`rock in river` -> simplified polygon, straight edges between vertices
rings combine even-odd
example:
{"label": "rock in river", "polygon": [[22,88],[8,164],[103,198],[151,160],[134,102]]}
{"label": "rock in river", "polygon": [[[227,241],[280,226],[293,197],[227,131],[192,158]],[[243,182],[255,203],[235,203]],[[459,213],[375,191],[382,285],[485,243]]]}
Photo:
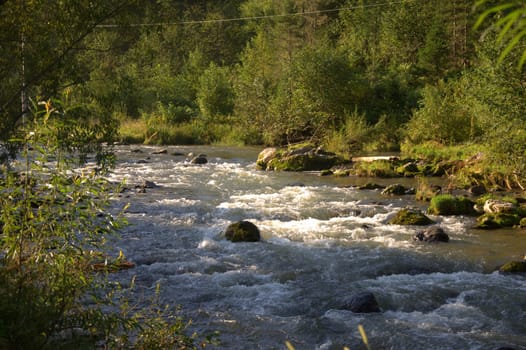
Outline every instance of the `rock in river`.
{"label": "rock in river", "polygon": [[424,231],[418,233],[414,236],[414,240],[428,242],[447,242],[449,241],[449,237],[445,231],[441,228],[437,226],[434,226],[429,228]]}
{"label": "rock in river", "polygon": [[429,225],[433,223],[431,219],[422,213],[418,211],[406,209],[401,209],[389,222],[389,224],[402,225]]}
{"label": "rock in river", "polygon": [[381,312],[379,305],[373,293],[369,292],[360,292],[352,295],[344,304],[343,309],[351,311],[355,313],[370,313]]}
{"label": "rock in river", "polygon": [[318,147],[307,144],[291,146],[285,149],[268,148],[262,151],[259,155],[256,163],[258,168],[262,170],[293,171],[319,171],[329,169],[334,166],[345,162],[342,158],[333,153],[325,151]]}
{"label": "rock in river", "polygon": [[257,226],[252,223],[248,221],[240,221],[231,224],[228,226],[224,233],[227,239],[233,242],[255,242],[260,241],[260,232]]}

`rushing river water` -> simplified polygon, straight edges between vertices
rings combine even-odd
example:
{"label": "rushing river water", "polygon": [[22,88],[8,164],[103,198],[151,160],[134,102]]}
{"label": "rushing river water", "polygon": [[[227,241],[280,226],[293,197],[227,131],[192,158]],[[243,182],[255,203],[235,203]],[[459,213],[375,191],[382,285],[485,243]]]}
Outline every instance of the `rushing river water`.
{"label": "rushing river water", "polygon": [[[112,176],[113,180],[124,180],[131,186],[146,179],[159,185],[142,193],[129,192],[120,199],[131,203],[127,215],[130,224],[115,244],[136,264],[136,268],[117,274],[123,282],[136,275],[136,284],[153,291],[160,282],[162,302],[181,306],[184,317],[193,321],[192,328],[202,335],[219,330],[221,343],[217,349],[284,349],[286,339],[298,349],[364,349],[357,327],[363,325],[373,349],[495,349],[506,346],[526,350],[526,276],[493,273],[495,267],[510,260],[522,259],[526,251],[526,233],[519,230],[482,231],[470,229],[474,219],[465,217],[432,217],[450,236],[450,243],[428,244],[413,241],[412,236],[422,228],[391,225],[385,223],[399,208],[407,206],[426,209],[425,203],[415,202],[411,196],[383,197],[379,191],[359,190],[354,187],[372,179],[321,177],[315,173],[279,173],[256,171],[255,162],[260,148],[168,147],[168,154],[151,154],[159,148],[123,146],[117,149],[119,163]],[[263,240],[257,243],[230,243],[220,234],[232,221],[249,220],[260,228]],[[370,290],[376,297],[383,312],[371,314],[358,314],[342,309],[343,303],[352,293]],[[190,165],[185,156],[174,156],[174,152],[186,152],[207,153],[208,165]],[[411,185],[414,180],[398,179],[393,181]],[[131,151],[140,148],[142,153]]]}

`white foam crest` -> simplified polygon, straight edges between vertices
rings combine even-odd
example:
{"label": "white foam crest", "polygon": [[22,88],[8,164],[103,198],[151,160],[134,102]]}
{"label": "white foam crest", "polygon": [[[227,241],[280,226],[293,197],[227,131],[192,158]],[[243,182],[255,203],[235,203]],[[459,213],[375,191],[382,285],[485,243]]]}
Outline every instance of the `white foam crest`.
{"label": "white foam crest", "polygon": [[183,197],[179,197],[181,198],[174,198],[170,199],[166,198],[158,200],[157,199],[157,203],[161,204],[165,204],[179,206],[193,206],[198,205],[202,202],[200,200],[196,200],[190,199]]}

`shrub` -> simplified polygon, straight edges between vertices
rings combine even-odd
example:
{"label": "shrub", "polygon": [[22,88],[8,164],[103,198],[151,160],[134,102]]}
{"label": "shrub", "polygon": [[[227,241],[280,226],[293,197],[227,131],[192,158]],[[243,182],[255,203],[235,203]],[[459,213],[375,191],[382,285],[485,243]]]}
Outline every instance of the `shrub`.
{"label": "shrub", "polygon": [[[126,223],[120,212],[112,214],[109,207],[111,194],[119,189],[104,179],[99,171],[88,171],[72,167],[79,159],[68,152],[74,150],[68,141],[56,135],[66,135],[63,122],[66,111],[60,105],[47,102],[44,109],[36,110],[33,120],[25,131],[24,148],[18,168],[5,166],[0,181],[0,221],[2,228],[0,239],[0,347],[11,349],[64,348],[130,348],[143,346],[145,337],[154,333],[158,344],[181,343],[187,348],[195,348],[195,339],[186,335],[186,324],[179,319],[174,323],[165,312],[159,312],[157,301],[138,310],[131,307],[126,293],[133,293],[132,289],[124,290],[117,284],[108,280],[106,274],[97,271],[96,262],[102,254],[109,254],[108,238]],[[124,266],[122,253],[112,266]]]}
{"label": "shrub", "polygon": [[414,112],[413,116],[407,124],[407,139],[410,143],[417,144],[428,141],[435,141],[442,144],[453,144],[466,142],[471,140],[480,133],[479,129],[469,112],[462,103],[458,103],[456,95],[458,87],[453,83],[446,83],[441,81],[435,86],[426,86],[423,91],[423,98],[420,108]]}

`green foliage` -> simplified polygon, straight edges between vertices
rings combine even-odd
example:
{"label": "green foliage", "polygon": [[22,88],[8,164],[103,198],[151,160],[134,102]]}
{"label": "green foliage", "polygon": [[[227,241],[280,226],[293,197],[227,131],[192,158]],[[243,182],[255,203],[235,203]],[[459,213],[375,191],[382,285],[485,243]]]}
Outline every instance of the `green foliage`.
{"label": "green foliage", "polygon": [[477,155],[479,153],[483,153],[487,150],[483,145],[477,144],[465,144],[446,146],[436,142],[431,141],[422,143],[416,145],[405,143],[402,146],[402,155],[406,158],[413,158],[426,160],[432,162],[442,161],[443,160],[448,161],[465,160]]}
{"label": "green foliage", "polygon": [[234,97],[232,85],[229,78],[229,71],[224,67],[220,67],[212,63],[203,73],[199,78],[199,87],[197,91],[197,102],[202,116],[207,120],[211,121],[218,117],[231,115],[234,107]]}
{"label": "green foliage", "polygon": [[345,115],[345,120],[342,127],[338,130],[332,131],[327,137],[325,144],[327,145],[327,149],[336,153],[349,154],[364,149],[366,144],[371,142],[370,136],[372,133],[372,128],[368,125],[364,115],[362,114],[358,114],[356,111],[353,113]]}
{"label": "green foliage", "polygon": [[[125,207],[115,212],[110,205],[111,196],[119,191],[119,187],[107,181],[96,168],[79,168],[77,155],[82,153],[81,144],[70,138],[89,133],[90,128],[76,125],[72,131],[64,121],[70,120],[68,113],[76,110],[64,107],[59,102],[48,102],[35,106],[34,115],[24,128],[23,151],[18,161],[3,167],[0,179],[0,220],[2,231],[0,239],[0,344],[7,349],[54,349],[84,347],[130,348],[136,346],[151,346],[153,337],[158,344],[174,344],[187,348],[195,348],[195,338],[186,335],[186,326],[179,318],[173,323],[165,312],[157,312],[156,303],[138,310],[130,305],[129,300],[133,298],[117,284],[108,280],[105,274],[97,273],[96,263],[102,255],[109,254],[108,240],[126,223],[121,214]],[[121,254],[111,267],[123,266],[124,258]]]}
{"label": "green foliage", "polygon": [[453,84],[441,81],[435,86],[427,86],[422,90],[423,97],[420,108],[415,111],[411,119],[407,124],[406,136],[409,143],[418,144],[431,141],[447,145],[462,143],[472,140],[475,136],[479,135],[479,128],[473,115],[471,115],[464,105],[457,101],[458,87]]}
{"label": "green foliage", "polygon": [[[486,19],[491,16],[496,15],[491,27],[496,29],[498,32],[496,43],[505,45],[499,56],[499,62],[502,63],[509,54],[520,45],[526,35],[526,24],[523,19],[526,15],[526,5],[521,1],[512,0],[514,1],[501,1],[495,5],[491,5],[480,14],[475,24],[475,28],[479,28]],[[521,69],[526,62],[526,50],[524,50],[518,62],[518,68]],[[487,0],[478,0],[475,4],[476,8],[485,7],[491,1]]]}

